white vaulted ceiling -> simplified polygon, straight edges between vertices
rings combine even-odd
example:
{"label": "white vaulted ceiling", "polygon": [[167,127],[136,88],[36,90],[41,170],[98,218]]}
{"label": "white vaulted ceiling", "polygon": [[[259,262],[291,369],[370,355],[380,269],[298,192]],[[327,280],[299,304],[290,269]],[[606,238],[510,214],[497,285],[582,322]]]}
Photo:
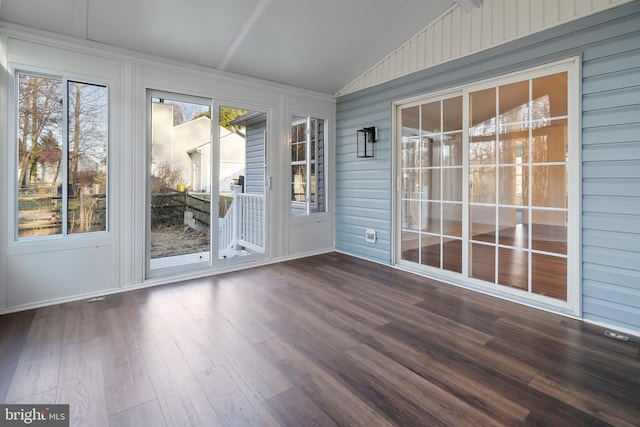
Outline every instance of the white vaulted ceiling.
{"label": "white vaulted ceiling", "polygon": [[380,61],[387,55],[457,3],[451,0],[162,0],[0,0],[0,19],[6,21],[172,59],[334,94]]}

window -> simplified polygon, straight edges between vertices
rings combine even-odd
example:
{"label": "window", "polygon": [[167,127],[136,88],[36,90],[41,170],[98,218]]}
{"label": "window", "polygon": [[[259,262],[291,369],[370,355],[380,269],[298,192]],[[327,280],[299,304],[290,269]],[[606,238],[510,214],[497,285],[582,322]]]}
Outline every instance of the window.
{"label": "window", "polygon": [[400,104],[397,111],[399,124],[397,148],[399,189],[397,234],[399,263],[430,271],[439,270],[443,276],[461,278],[466,283],[524,295],[531,300],[571,305],[575,287],[570,267],[577,251],[571,248],[569,235],[577,232],[575,196],[578,180],[570,165],[575,164],[577,148],[569,142],[575,141],[569,94],[573,76],[565,64],[462,88],[457,91]]}
{"label": "window", "polygon": [[106,86],[70,80],[65,78],[18,73],[18,112],[16,183],[17,205],[17,235],[19,239],[39,236],[66,235],[103,231],[107,231],[108,90]]}
{"label": "window", "polygon": [[301,215],[325,211],[325,169],[324,165],[325,147],[325,120],[306,116],[293,116],[291,131],[291,211],[293,215]]}

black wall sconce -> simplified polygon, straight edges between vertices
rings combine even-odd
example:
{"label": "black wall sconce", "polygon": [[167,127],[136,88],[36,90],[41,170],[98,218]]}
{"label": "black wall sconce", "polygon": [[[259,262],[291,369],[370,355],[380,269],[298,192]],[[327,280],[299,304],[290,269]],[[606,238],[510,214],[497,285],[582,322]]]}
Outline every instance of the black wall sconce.
{"label": "black wall sconce", "polygon": [[364,128],[357,130],[357,157],[362,158],[370,157],[374,157],[374,148],[373,144],[377,141],[377,127],[364,127]]}

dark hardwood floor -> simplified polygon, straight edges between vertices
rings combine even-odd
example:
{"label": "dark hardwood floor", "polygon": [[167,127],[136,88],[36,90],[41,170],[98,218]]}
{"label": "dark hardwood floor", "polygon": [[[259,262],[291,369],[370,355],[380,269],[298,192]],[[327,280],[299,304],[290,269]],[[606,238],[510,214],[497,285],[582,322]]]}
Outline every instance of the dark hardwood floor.
{"label": "dark hardwood floor", "polygon": [[635,336],[627,343],[604,337],[602,328],[497,299],[340,254],[328,254],[209,278],[109,296],[101,302],[82,301],[0,316],[0,401],[7,403],[70,403],[71,425],[82,426],[398,426],[640,426],[640,344]]}

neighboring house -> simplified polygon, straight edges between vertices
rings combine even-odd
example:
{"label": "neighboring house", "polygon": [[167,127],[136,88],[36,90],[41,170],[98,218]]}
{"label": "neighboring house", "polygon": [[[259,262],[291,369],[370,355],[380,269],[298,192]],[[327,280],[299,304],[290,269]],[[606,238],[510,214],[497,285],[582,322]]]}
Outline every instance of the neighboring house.
{"label": "neighboring house", "polygon": [[233,120],[230,124],[234,126],[244,126],[246,129],[246,173],[244,179],[244,192],[250,194],[264,194],[265,180],[265,171],[266,165],[265,161],[267,132],[266,129],[266,114],[259,112],[251,112]]}
{"label": "neighboring house", "polygon": [[[173,127],[173,108],[172,104],[153,103],[153,109],[154,119],[153,123],[154,157],[152,161],[152,168],[158,168],[161,164],[169,163],[181,172],[181,181],[189,191],[207,193],[211,193],[211,120],[205,116],[177,125]],[[220,134],[220,151],[219,188],[221,192],[229,192],[231,181],[244,173],[245,151],[245,142],[241,136],[228,130],[221,126],[219,130]]]}

